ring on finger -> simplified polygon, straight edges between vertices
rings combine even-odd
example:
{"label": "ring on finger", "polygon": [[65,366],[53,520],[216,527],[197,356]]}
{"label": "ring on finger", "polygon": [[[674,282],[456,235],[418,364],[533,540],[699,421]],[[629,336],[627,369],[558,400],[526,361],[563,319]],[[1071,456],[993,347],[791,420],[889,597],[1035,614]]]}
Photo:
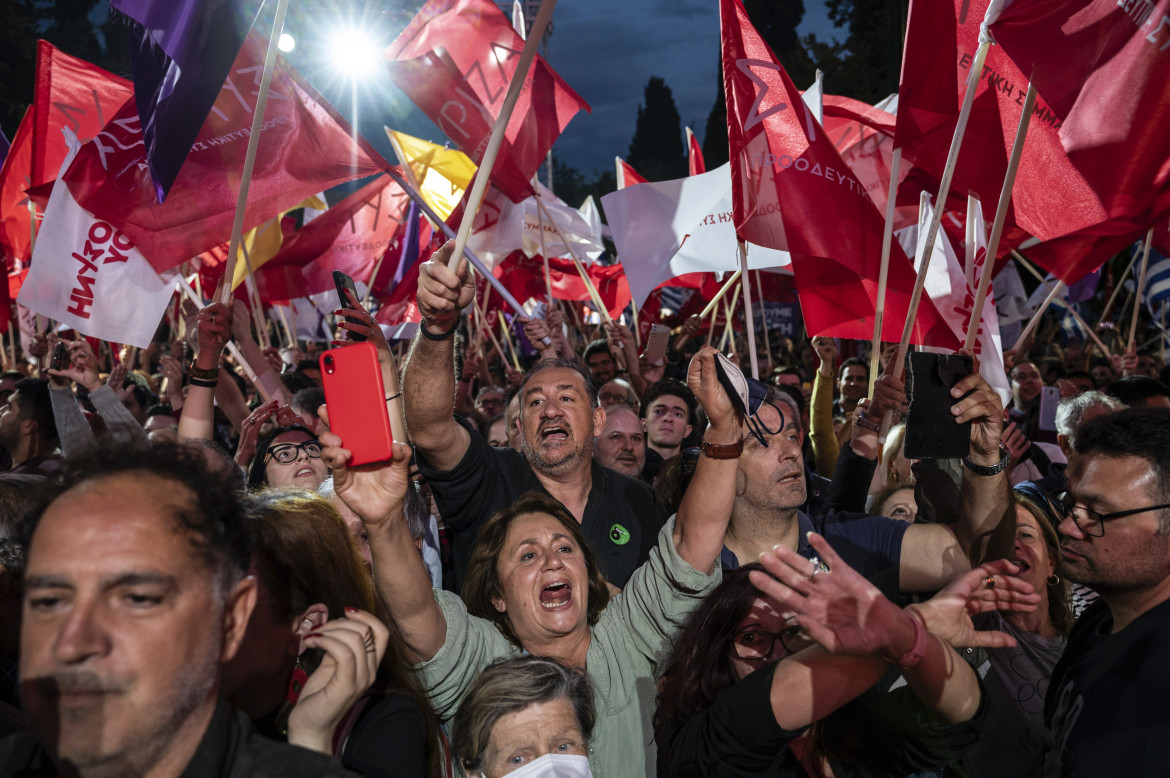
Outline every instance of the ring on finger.
{"label": "ring on finger", "polygon": [[995,589],[995,579],[993,575],[989,576],[985,579],[985,585],[987,589]]}

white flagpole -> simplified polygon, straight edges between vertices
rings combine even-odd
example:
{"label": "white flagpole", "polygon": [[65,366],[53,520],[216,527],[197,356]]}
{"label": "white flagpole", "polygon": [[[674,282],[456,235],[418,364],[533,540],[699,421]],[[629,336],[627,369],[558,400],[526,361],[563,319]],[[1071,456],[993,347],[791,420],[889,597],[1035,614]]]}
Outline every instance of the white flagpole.
{"label": "white flagpole", "polygon": [[896,194],[902,154],[902,148],[896,148],[893,153],[890,172],[890,185],[886,209],[878,287],[875,311],[875,326],[873,340],[871,347],[869,373],[869,397],[873,396],[874,386],[879,370],[879,363],[884,315],[885,300],[888,281],[888,270],[892,239],[894,216],[896,209]]}
{"label": "white flagpole", "polygon": [[1138,283],[1135,292],[1135,302],[1132,316],[1127,348],[1127,352],[1134,350],[1136,329],[1142,298],[1144,294],[1148,267],[1148,261],[1151,247],[1154,228],[1150,228],[1145,239]]}
{"label": "white flagpole", "polygon": [[976,283],[974,272],[978,240],[987,237],[983,235],[976,235],[978,216],[981,203],[977,196],[970,193],[968,197],[965,230],[965,244],[964,265],[965,275],[969,286],[974,287]]}
{"label": "white flagpole", "polygon": [[[964,348],[968,350],[973,348],[980,325],[982,309],[989,290],[994,262],[1006,218],[1006,214],[1011,198],[1014,181],[1020,160],[1027,130],[1037,95],[1035,86],[1029,82],[1020,120],[1007,168],[987,246],[987,252],[973,306],[964,344]],[[939,210],[943,209],[941,200]]]}
{"label": "white flagpole", "polygon": [[741,278],[743,282],[743,296],[751,370],[753,379],[759,380],[758,356],[756,352],[756,343],[754,331],[754,313],[752,309],[751,288],[751,280],[748,270],[745,241],[739,240],[738,245],[740,260]]}
{"label": "white flagpole", "polygon": [[229,304],[232,292],[232,285],[242,233],[246,202],[262,128],[265,109],[275,65],[278,44],[283,28],[289,0],[278,0],[275,13],[272,32],[270,36],[247,148],[237,201],[227,259],[224,274],[227,281],[223,286],[219,302]]}
{"label": "white flagpole", "polygon": [[478,167],[459,228],[449,267],[454,272],[457,268],[460,256],[470,234],[471,227],[484,197],[491,173],[513,110],[540,42],[543,38],[557,0],[542,0],[539,11],[534,22],[532,30],[526,42],[491,134],[488,145]]}

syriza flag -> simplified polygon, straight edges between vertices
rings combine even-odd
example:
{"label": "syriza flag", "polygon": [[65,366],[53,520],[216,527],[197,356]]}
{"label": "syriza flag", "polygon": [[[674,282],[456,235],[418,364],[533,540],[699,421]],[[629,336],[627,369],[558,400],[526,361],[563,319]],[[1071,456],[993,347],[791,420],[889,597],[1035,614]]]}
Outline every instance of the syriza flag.
{"label": "syriza flag", "polygon": [[[50,196],[28,274],[20,290],[18,301],[31,310],[60,322],[90,337],[148,348],[173,293],[178,275],[177,271],[168,271],[160,275],[142,255],[129,238],[107,222],[97,218],[79,205],[65,183],[59,179]],[[62,173],[78,153],[76,145],[68,154],[62,166]]]}
{"label": "syriza flag", "polygon": [[[759,245],[790,252],[799,296],[809,334],[867,340],[873,336],[878,280],[881,265],[883,218],[856,177],[850,170],[776,58],[752,26],[740,0],[720,0],[722,64],[726,98],[735,228],[739,237]],[[882,339],[898,341],[904,325],[915,280],[914,268],[899,247],[891,246]],[[927,298],[921,300],[909,338],[914,343],[957,349],[959,342]]]}
{"label": "syriza flag", "polygon": [[[677,180],[638,184],[605,195],[602,199],[622,266],[625,270],[633,301],[640,307],[654,289],[671,278],[694,272],[733,271],[740,268],[733,214],[730,165],[726,163],[715,170]],[[788,252],[750,244],[747,248],[749,270],[788,266],[791,260]]]}

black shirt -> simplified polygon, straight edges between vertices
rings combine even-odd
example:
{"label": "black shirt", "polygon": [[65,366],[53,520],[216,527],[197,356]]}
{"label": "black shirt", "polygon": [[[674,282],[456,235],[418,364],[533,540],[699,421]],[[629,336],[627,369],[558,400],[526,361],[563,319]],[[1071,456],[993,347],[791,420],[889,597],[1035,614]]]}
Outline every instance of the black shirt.
{"label": "black shirt", "polygon": [[[180,778],[313,778],[320,777],[357,778],[357,774],[346,770],[332,757],[299,747],[273,741],[256,734],[245,714],[233,710],[226,702],[221,700],[195,754],[182,773]],[[9,778],[51,778],[59,774],[47,752],[31,733],[20,733],[0,741],[0,774]]]}
{"label": "black shirt", "polygon": [[[493,448],[461,418],[455,417],[469,432],[470,442],[463,458],[451,471],[443,472],[433,470],[420,452],[416,453],[419,470],[431,486],[440,515],[453,534],[453,556],[456,591],[460,589],[478,532],[490,517],[530,490],[549,495],[522,453],[513,450]],[[597,555],[606,579],[622,589],[631,575],[648,557],[667,518],[665,506],[647,484],[605,468],[594,461],[592,465],[592,484],[581,524],[586,541]]]}
{"label": "black shirt", "polygon": [[1170,763],[1170,626],[1170,600],[1153,607],[1116,634],[1109,634],[1114,621],[1105,600],[1096,600],[1076,622],[1064,652],[1053,671],[1045,704],[1045,720],[1049,732],[1041,775],[1048,776],[1138,776],[1165,775]]}

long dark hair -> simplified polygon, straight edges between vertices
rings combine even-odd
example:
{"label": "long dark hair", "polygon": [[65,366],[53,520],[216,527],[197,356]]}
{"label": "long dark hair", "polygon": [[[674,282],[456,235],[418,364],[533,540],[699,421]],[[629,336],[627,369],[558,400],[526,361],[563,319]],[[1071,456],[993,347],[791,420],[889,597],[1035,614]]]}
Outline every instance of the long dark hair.
{"label": "long dark hair", "polygon": [[724,573],[723,581],[702,602],[692,614],[675,641],[675,649],[659,688],[659,705],[655,720],[657,725],[667,727],[680,724],[696,713],[710,706],[719,692],[737,682],[729,655],[729,647],[736,628],[747,615],[759,593],[749,580],[749,572],[763,569],[757,562]]}

